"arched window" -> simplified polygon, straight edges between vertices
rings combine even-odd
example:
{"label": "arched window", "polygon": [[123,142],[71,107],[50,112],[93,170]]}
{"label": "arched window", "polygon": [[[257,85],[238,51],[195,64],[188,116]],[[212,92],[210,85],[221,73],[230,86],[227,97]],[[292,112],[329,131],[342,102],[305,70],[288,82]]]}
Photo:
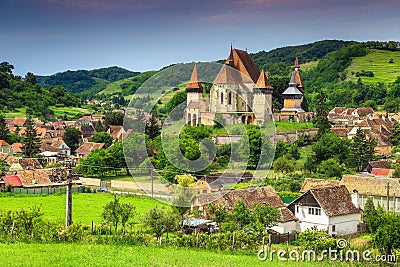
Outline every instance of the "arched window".
{"label": "arched window", "polygon": [[221,104],[223,104],[223,92],[222,91],[220,96],[221,98]]}
{"label": "arched window", "polygon": [[230,91],[228,94],[228,105],[231,105],[232,103],[232,94]]}

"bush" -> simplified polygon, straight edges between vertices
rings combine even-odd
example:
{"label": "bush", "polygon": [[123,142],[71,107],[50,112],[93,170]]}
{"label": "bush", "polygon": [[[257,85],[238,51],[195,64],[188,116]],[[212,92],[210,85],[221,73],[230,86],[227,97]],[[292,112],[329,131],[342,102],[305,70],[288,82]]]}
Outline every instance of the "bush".
{"label": "bush", "polygon": [[305,246],[306,249],[316,249],[316,251],[329,250],[329,248],[336,249],[337,249],[336,240],[336,239],[330,236],[324,231],[316,230],[318,229],[314,228],[312,229],[308,229],[298,235],[296,241],[291,242],[295,245],[301,245]]}

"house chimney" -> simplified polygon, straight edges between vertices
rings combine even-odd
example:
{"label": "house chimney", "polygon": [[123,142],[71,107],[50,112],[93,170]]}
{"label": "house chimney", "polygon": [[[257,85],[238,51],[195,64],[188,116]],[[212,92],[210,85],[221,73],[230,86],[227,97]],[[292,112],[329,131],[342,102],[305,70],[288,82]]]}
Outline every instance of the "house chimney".
{"label": "house chimney", "polygon": [[362,208],[359,205],[359,195],[357,190],[353,190],[353,192],[351,194],[352,202],[355,206],[357,208]]}

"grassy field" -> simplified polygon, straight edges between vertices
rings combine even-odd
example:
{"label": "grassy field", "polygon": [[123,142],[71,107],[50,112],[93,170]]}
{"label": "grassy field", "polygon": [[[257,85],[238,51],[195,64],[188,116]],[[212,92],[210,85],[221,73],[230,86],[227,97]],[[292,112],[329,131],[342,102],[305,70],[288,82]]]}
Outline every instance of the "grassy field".
{"label": "grassy field", "polygon": [[7,113],[4,114],[5,118],[10,118],[21,117],[26,116],[26,108],[19,108],[15,110],[15,111]]}
{"label": "grassy field", "polygon": [[307,70],[317,66],[319,61],[320,60],[315,60],[317,61],[312,61],[302,64],[300,64],[300,70]]}
{"label": "grassy field", "polygon": [[314,128],[313,124],[310,122],[301,122],[303,123],[295,122],[275,122],[276,128],[276,132],[294,132],[297,130],[309,129]]}
{"label": "grassy field", "polygon": [[[393,51],[377,50],[371,49],[367,55],[362,57],[354,57],[351,66],[346,69],[347,77],[354,81],[357,81],[358,77],[354,76],[356,72],[360,72],[362,70],[367,71],[371,71],[374,73],[374,77],[360,77],[364,83],[375,83],[380,82],[387,83],[394,82],[398,76],[400,76],[400,51]],[[393,59],[394,63],[389,63],[389,59]],[[354,74],[350,73],[354,72]]]}
{"label": "grassy field", "polygon": [[[41,206],[41,210],[44,212],[43,219],[55,222],[63,222],[65,218],[65,194],[61,195],[22,195],[9,196],[3,197],[0,194],[0,210],[19,210],[22,208],[27,209],[34,206]],[[92,220],[96,223],[101,223],[101,214],[105,205],[113,199],[112,194],[98,193],[78,193],[73,195],[73,218],[74,222],[79,222],[86,225],[91,225]],[[141,215],[148,211],[156,205],[161,206],[166,206],[166,205],[156,200],[145,197],[133,196],[121,196],[121,202],[129,203],[136,207],[137,215]]]}
{"label": "grassy field", "polygon": [[0,259],[0,266],[267,266],[269,265],[278,266],[350,266],[351,265],[343,262],[332,263],[328,261],[320,262],[280,262],[276,259],[272,262],[267,261],[263,262],[258,260],[257,255],[232,255],[225,252],[211,252],[203,250],[182,248],[158,247],[101,245],[93,244],[21,244],[0,244],[0,249],[2,252]]}
{"label": "grassy field", "polygon": [[94,112],[92,109],[83,108],[71,107],[50,107],[50,108],[54,113],[55,117],[64,117],[66,114],[68,119],[72,119],[80,117],[84,115],[91,114]]}

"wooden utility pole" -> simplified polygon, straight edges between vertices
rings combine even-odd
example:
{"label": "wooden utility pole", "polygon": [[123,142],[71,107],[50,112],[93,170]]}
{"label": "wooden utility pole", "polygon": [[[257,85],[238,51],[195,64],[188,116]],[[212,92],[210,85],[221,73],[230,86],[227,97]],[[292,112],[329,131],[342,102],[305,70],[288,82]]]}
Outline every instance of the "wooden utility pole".
{"label": "wooden utility pole", "polygon": [[389,181],[386,186],[385,186],[387,190],[387,203],[386,204],[387,210],[389,213],[389,194],[390,186]]}
{"label": "wooden utility pole", "polygon": [[70,164],[68,164],[67,177],[66,185],[67,183],[66,190],[66,219],[65,226],[66,228],[72,224],[72,169]]}

